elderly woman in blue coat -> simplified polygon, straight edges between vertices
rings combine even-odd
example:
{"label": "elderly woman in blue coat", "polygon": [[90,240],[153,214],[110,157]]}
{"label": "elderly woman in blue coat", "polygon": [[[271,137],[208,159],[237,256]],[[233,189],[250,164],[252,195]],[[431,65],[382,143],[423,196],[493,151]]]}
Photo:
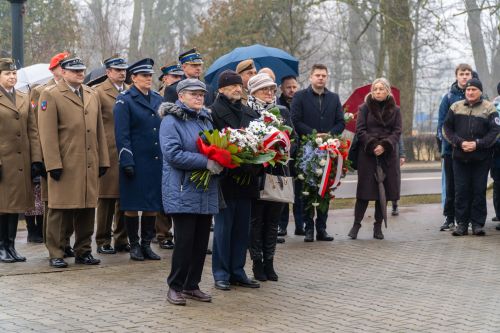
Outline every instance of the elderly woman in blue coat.
{"label": "elderly woman in blue coat", "polygon": [[167,280],[169,287],[167,299],[170,303],[177,305],[186,305],[186,298],[207,302],[211,302],[211,296],[203,292],[199,289],[209,238],[212,216],[219,212],[218,183],[217,177],[212,177],[207,189],[200,187],[190,179],[193,171],[207,169],[213,174],[219,174],[223,169],[219,164],[199,152],[196,143],[200,131],[213,129],[209,114],[203,105],[206,88],[205,84],[196,79],[185,79],[178,84],[177,89],[179,99],[174,103],[167,102],[162,104],[158,112],[163,119],[160,130],[160,140],[163,157],[163,174],[162,183],[163,205],[165,213],[172,216],[174,227],[175,246],[172,257],[171,271]]}
{"label": "elderly woman in blue coat", "polygon": [[[161,120],[157,112],[163,97],[151,89],[154,60],[147,58],[128,66],[127,73],[131,78],[133,84],[131,88],[117,96],[114,112],[116,144],[119,155],[120,210],[124,212],[125,224],[130,244],[130,259],[141,261],[145,259],[156,260],[162,259],[152,251],[150,244],[155,235],[155,222],[157,213],[161,211],[161,181],[162,157],[159,142],[159,131]],[[143,212],[140,221],[141,233],[139,239],[139,211]]]}

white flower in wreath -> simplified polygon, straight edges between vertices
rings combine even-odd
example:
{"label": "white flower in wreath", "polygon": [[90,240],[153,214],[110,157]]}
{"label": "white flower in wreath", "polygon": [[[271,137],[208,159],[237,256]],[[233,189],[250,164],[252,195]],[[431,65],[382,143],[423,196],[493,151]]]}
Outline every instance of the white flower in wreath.
{"label": "white flower in wreath", "polygon": [[324,167],[326,164],[327,160],[325,159],[320,159],[319,164],[320,166]]}
{"label": "white flower in wreath", "polygon": [[330,145],[334,144],[335,142],[336,141],[332,138],[330,138],[327,140],[327,144]]}
{"label": "white flower in wreath", "polygon": [[313,202],[315,203],[312,203],[313,208],[314,207],[318,207],[320,204],[317,202]]}
{"label": "white flower in wreath", "polygon": [[323,173],[323,169],[321,168],[317,168],[315,171],[316,175],[321,176]]}
{"label": "white flower in wreath", "polygon": [[308,196],[310,193],[306,191],[304,191],[302,193],[304,196]]}
{"label": "white flower in wreath", "polygon": [[316,144],[319,145],[323,144],[323,142],[322,138],[318,137],[315,139]]}
{"label": "white flower in wreath", "polygon": [[300,180],[305,180],[305,178],[303,174],[300,174],[296,177]]}

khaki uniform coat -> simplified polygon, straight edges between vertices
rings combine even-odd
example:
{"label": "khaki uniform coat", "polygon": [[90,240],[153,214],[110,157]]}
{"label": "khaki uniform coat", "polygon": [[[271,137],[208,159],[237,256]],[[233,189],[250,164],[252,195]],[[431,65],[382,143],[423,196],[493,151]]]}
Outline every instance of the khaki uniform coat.
{"label": "khaki uniform coat", "polygon": [[[100,101],[102,118],[108,147],[108,151],[110,162],[110,167],[107,171],[106,174],[99,179],[99,198],[119,198],[119,171],[118,154],[116,146],[115,133],[115,129],[113,111],[116,99],[119,93],[117,89],[109,79],[107,79],[102,83],[93,87],[97,93]],[[129,86],[124,86],[125,91]]]}
{"label": "khaki uniform coat", "polygon": [[96,92],[91,88],[83,85],[83,102],[69,87],[64,80],[55,85],[48,87],[42,91],[38,106],[39,110],[38,117],[40,137],[45,165],[47,172],[57,169],[63,170],[60,180],[56,181],[48,175],[48,207],[54,209],[70,209],[93,208],[97,207],[98,191],[98,177],[99,167],[109,167],[109,158],[99,99]]}
{"label": "khaki uniform coat", "polygon": [[[38,104],[40,95],[43,90],[47,87],[56,84],[55,80],[51,79],[50,81],[45,84],[36,86],[35,88],[31,90],[30,97],[31,103],[31,107],[36,117],[37,123],[38,128]],[[47,179],[43,177],[40,177],[41,197],[41,201],[47,202],[48,200]]]}
{"label": "khaki uniform coat", "polygon": [[33,191],[31,177],[31,162],[42,162],[41,150],[36,123],[36,118],[30,107],[30,103],[28,95],[20,92],[16,92],[16,104],[15,106],[7,96],[0,92],[0,164],[2,167],[2,177],[0,183],[0,213],[22,213],[34,205]]}

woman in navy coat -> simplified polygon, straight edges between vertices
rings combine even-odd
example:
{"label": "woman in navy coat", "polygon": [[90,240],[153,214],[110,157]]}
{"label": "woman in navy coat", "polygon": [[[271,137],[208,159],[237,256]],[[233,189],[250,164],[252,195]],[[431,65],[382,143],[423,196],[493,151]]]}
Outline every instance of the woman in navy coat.
{"label": "woman in navy coat", "polygon": [[[130,253],[131,259],[141,261],[145,259],[160,260],[159,256],[153,252],[150,246],[152,240],[155,235],[155,221],[157,213],[162,209],[161,189],[162,167],[162,155],[159,142],[159,132],[161,120],[157,113],[158,108],[162,102],[162,97],[151,89],[154,60],[146,58],[131,65],[127,70],[133,83],[132,87],[117,97],[114,112],[116,143],[119,154],[120,172],[119,176],[120,194],[120,210],[124,211],[125,224],[131,248]],[[140,243],[138,233],[139,227],[139,211],[142,211]]]}

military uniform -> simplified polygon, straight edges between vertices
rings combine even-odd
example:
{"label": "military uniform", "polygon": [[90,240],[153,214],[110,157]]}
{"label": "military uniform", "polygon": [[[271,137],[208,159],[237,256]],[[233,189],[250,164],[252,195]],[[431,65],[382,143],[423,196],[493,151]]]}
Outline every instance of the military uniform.
{"label": "military uniform", "polygon": [[[51,79],[46,84],[38,86],[31,90],[30,97],[32,110],[36,117],[37,123],[38,125],[38,104],[41,93],[44,89],[51,86],[56,84],[55,79]],[[42,235],[45,243],[46,237],[47,218],[48,206],[48,201],[47,178],[42,176],[40,182],[41,192],[41,199],[43,203],[44,207]],[[67,224],[65,228],[65,234],[64,238],[65,240],[64,249],[71,249],[70,238],[74,231],[74,227],[73,224]]]}
{"label": "military uniform", "polygon": [[[110,161],[110,167],[105,174],[99,180],[99,198],[97,206],[97,215],[96,242],[98,247],[98,251],[103,247],[110,250],[109,253],[115,252],[111,247],[111,233],[114,215],[115,227],[113,232],[114,244],[118,249],[124,249],[128,244],[127,236],[122,215],[119,208],[119,178],[118,155],[116,146],[113,110],[119,92],[116,86],[112,83],[110,79],[108,79],[94,87],[100,100],[102,117],[108,146],[108,150]],[[127,66],[124,60],[120,58],[110,58],[104,62],[107,68],[127,69]],[[123,90],[130,88],[124,84]]]}
{"label": "military uniform", "polygon": [[[99,99],[95,91],[83,84],[80,88],[80,92],[83,96],[83,100],[69,86],[66,81],[62,80],[58,84],[46,88],[41,94],[39,102],[39,125],[40,137],[46,169],[49,174],[48,181],[48,197],[47,236],[46,243],[51,260],[63,258],[62,246],[65,226],[74,220],[75,234],[75,243],[74,248],[77,259],[91,257],[91,238],[94,230],[95,210],[98,198],[98,176],[101,168],[109,167],[109,158]],[[86,69],[79,59],[65,59],[60,66],[69,70]]]}
{"label": "military uniform", "polygon": [[[183,53],[179,55],[179,62],[182,66],[182,64],[203,64],[203,59],[200,53],[194,48],[190,50]],[[177,84],[181,81],[177,81],[177,82],[171,85],[165,89],[164,94],[164,101],[174,103],[178,100],[177,88]],[[183,80],[187,78],[186,76],[183,76]]]}
{"label": "military uniform", "polygon": [[[2,143],[0,147],[0,255],[0,261],[9,262],[27,260],[15,251],[14,244],[17,231],[19,213],[23,213],[34,204],[32,184],[32,163],[37,162],[41,165],[42,160],[37,128],[34,113],[30,112],[30,105],[28,95],[14,90],[11,94],[1,87],[0,92],[0,139]],[[11,59],[0,59],[0,71],[12,71],[17,70]]]}

